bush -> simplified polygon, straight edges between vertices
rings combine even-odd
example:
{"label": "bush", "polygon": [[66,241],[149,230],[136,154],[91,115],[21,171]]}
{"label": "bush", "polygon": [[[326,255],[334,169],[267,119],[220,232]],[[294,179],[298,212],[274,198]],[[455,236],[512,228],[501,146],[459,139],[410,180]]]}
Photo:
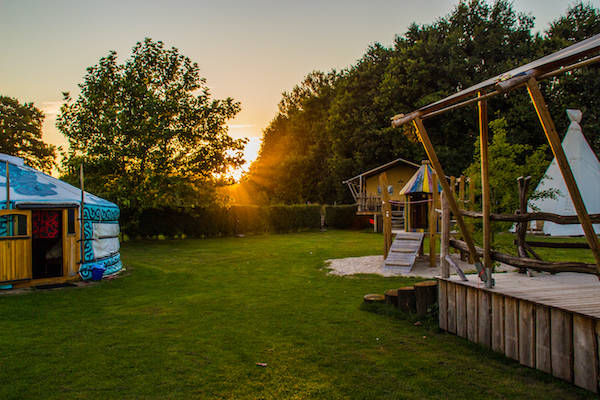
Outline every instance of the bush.
{"label": "bush", "polygon": [[147,209],[139,213],[126,209],[122,210],[120,222],[122,233],[133,236],[151,237],[161,235],[172,237],[184,235],[195,237],[229,236],[234,234],[275,232],[282,233],[316,228],[320,228],[320,205],[279,205],[270,207],[248,206],[214,207],[178,209],[172,208]]}
{"label": "bush", "polygon": [[320,205],[278,205],[268,207],[268,214],[269,230],[272,232],[281,233],[305,229],[318,228],[320,227]]}
{"label": "bush", "polygon": [[355,227],[355,221],[357,209],[357,205],[339,205],[335,206],[325,206],[325,223],[328,227],[340,229],[349,229]]}

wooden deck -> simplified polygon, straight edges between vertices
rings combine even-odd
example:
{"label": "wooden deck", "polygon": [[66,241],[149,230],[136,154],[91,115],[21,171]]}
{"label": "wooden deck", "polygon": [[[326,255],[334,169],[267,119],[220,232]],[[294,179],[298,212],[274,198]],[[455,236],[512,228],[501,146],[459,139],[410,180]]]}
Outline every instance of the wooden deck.
{"label": "wooden deck", "polygon": [[600,281],[594,276],[576,273],[536,274],[532,277],[511,272],[494,274],[495,288],[489,289],[474,275],[467,275],[470,281],[462,281],[456,276],[444,279],[439,277],[439,316],[440,328],[502,353],[524,365],[541,370],[598,394],[600,330]]}

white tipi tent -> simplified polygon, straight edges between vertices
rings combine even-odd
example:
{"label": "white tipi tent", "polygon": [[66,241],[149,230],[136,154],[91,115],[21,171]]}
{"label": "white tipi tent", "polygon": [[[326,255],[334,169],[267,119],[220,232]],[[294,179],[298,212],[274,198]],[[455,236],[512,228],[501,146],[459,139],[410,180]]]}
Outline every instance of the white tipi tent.
{"label": "white tipi tent", "polygon": [[[587,210],[591,214],[600,213],[600,163],[585,138],[579,124],[583,113],[579,110],[567,110],[567,114],[571,122],[566,135],[562,142],[562,146],[580,191]],[[559,190],[554,199],[550,198],[533,200],[529,202],[528,211],[532,211],[532,205],[541,211],[555,213],[561,215],[577,215],[566,186],[555,159],[553,159],[546,172],[544,177],[536,189],[537,192],[553,189]],[[546,221],[543,227],[543,233],[553,236],[574,236],[583,235],[582,225],[561,225]],[[594,229],[596,233],[600,232],[600,224],[594,224]]]}

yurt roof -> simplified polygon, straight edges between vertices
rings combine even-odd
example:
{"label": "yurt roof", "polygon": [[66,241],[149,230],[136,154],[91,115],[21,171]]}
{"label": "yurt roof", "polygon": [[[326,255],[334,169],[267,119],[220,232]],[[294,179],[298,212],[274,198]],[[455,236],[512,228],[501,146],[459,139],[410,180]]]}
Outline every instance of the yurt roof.
{"label": "yurt roof", "polygon": [[[433,181],[433,171],[428,161],[423,161],[422,165],[419,168],[411,178],[404,186],[400,191],[399,194],[402,195],[414,193],[432,193],[432,190],[435,185]],[[438,182],[438,192],[441,192],[441,187]]]}
{"label": "yurt roof", "polygon": [[[67,183],[26,165],[22,158],[0,153],[0,202],[6,202],[7,192],[6,166],[8,162],[10,180],[9,187],[10,201],[17,207],[28,207],[56,205],[65,206],[75,206],[81,203],[81,190]],[[115,204],[85,191],[84,201],[86,205],[92,205],[109,208],[119,208]]]}

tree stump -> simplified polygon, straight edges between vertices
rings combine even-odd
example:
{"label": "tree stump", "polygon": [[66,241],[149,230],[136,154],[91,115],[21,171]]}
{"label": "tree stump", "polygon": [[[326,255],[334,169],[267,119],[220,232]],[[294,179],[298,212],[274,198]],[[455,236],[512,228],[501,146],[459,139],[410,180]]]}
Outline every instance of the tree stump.
{"label": "tree stump", "polygon": [[396,306],[394,307],[398,307],[398,289],[390,289],[385,292],[385,300],[386,304],[390,304]]}
{"label": "tree stump", "polygon": [[416,312],[416,307],[415,286],[405,286],[407,287],[402,287],[398,289],[397,294],[398,308],[405,312],[412,312],[412,313]]}
{"label": "tree stump", "polygon": [[420,318],[426,315],[428,308],[437,302],[437,281],[427,281],[423,282],[417,283],[414,286],[415,291],[416,309],[417,314]]}
{"label": "tree stump", "polygon": [[382,303],[385,301],[385,297],[383,295],[379,294],[368,294],[363,297],[365,303]]}

